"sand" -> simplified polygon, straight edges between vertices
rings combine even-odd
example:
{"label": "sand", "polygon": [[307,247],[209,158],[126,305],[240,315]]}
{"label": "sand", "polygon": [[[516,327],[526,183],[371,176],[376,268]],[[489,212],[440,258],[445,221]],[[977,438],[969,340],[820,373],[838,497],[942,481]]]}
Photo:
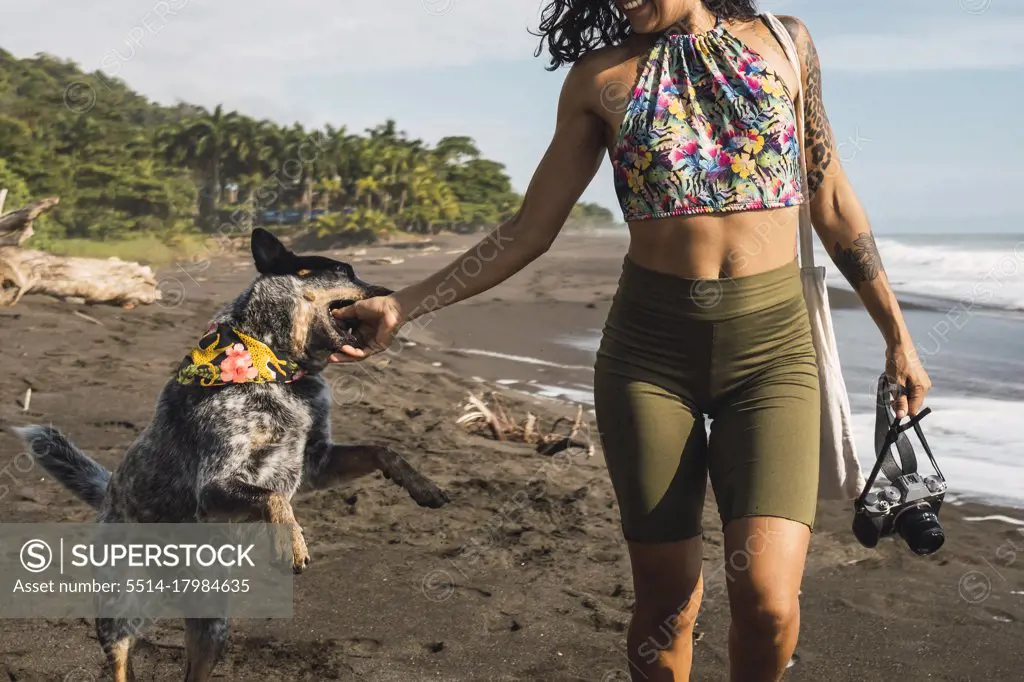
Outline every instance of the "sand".
{"label": "sand", "polygon": [[[309,571],[295,579],[295,614],[292,620],[236,620],[218,680],[521,680],[619,682],[627,680],[624,641],[633,594],[614,501],[601,456],[543,457],[524,445],[501,444],[455,425],[466,391],[494,387],[493,380],[585,377],[586,370],[501,361],[451,352],[458,348],[490,349],[579,367],[579,352],[546,341],[553,335],[601,327],[624,254],[622,243],[583,235],[563,235],[545,257],[504,285],[408,331],[411,340],[381,366],[331,367],[326,375],[336,390],[333,429],[338,442],[386,441],[449,491],[454,502],[440,510],[421,510],[399,489],[377,475],[343,488],[302,494],[293,502],[314,559]],[[869,551],[856,544],[849,530],[850,508],[844,503],[821,504],[802,592],[802,633],[790,680],[1020,680],[1024,666],[1024,532],[1000,520],[969,521],[965,519],[1020,513],[976,504],[945,505],[941,517],[949,539],[937,555],[920,559],[895,540]],[[82,307],[33,296],[0,313],[2,380],[0,384],[0,426],[48,421],[70,433],[75,442],[109,467],[149,420],[156,395],[215,307],[237,294],[255,273],[246,259],[219,253],[208,268],[166,269],[164,285],[174,304],[126,311],[109,307]],[[0,620],[0,674],[12,680],[101,680],[102,656],[87,620]],[[705,603],[696,627],[694,680],[723,680],[728,619],[721,534],[710,498],[705,510]],[[16,472],[0,505],[0,522],[89,522],[94,514],[41,471]],[[362,279],[394,288],[433,271],[468,243],[464,237],[444,237],[423,248],[379,246],[348,256]],[[181,623],[159,623],[134,654],[139,680],[180,680],[184,655]],[[573,407],[502,389],[516,413],[534,410],[545,424]],[[8,433],[0,435],[0,469],[14,460],[21,448]],[[382,256],[405,259],[393,265],[367,263]],[[28,387],[33,389],[29,412],[19,403]]]}

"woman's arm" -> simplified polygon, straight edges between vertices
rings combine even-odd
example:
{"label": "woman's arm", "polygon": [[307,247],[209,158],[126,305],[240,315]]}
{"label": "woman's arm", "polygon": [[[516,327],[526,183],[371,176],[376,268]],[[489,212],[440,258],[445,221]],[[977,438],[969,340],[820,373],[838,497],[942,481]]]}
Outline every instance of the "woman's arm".
{"label": "woman's arm", "polygon": [[559,233],[575,204],[598,170],[605,147],[605,124],[590,104],[596,80],[585,62],[570,69],[561,91],[554,137],[528,185],[522,205],[513,217],[490,232],[487,236],[448,265],[429,277],[391,295],[358,302],[335,313],[337,317],[358,319],[361,323],[359,331],[369,348],[365,351],[347,346],[343,349],[350,357],[363,358],[388,345],[397,329],[406,322],[486,291],[514,275],[546,251]]}
{"label": "woman's arm", "polygon": [[819,237],[837,267],[859,296],[884,338],[887,346],[887,371],[899,384],[908,387],[909,405],[903,397],[895,405],[897,414],[917,414],[931,383],[919,360],[897,300],[889,284],[867,216],[843,168],[823,103],[819,57],[809,31],[797,18],[785,17],[783,22],[796,41],[801,60],[804,95],[804,151],[807,161],[807,192],[812,222]]}

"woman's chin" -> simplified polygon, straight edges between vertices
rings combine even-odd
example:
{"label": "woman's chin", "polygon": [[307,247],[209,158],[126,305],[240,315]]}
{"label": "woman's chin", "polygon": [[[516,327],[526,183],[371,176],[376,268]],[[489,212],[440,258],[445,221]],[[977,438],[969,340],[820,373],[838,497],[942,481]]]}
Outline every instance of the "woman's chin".
{"label": "woman's chin", "polygon": [[632,33],[640,35],[647,34],[654,34],[659,32],[660,28],[656,22],[630,22]]}
{"label": "woman's chin", "polygon": [[630,25],[633,33],[641,34],[658,32],[659,24],[657,8],[652,0],[643,0],[641,5],[633,9],[627,10],[620,8]]}

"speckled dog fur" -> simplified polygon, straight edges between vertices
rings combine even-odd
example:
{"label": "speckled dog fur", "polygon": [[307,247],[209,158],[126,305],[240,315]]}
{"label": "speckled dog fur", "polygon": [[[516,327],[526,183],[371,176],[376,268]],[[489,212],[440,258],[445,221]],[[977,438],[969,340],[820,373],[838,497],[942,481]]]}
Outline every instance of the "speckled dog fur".
{"label": "speckled dog fur", "polygon": [[[448,501],[446,494],[387,446],[332,444],[330,428],[330,392],[320,373],[343,343],[356,344],[356,335],[334,322],[329,310],[355,300],[391,292],[358,280],[349,264],[318,256],[296,256],[265,230],[257,228],[252,234],[252,252],[259,275],[249,288],[215,315],[211,323],[231,325],[293,359],[307,375],[291,383],[246,383],[214,388],[178,384],[173,378],[163,388],[152,421],[127,450],[119,467],[111,474],[51,427],[31,426],[16,429],[44,468],[73,492],[99,510],[99,522],[163,523],[235,520],[289,524],[292,528],[291,555],[295,573],[309,566],[308,553],[289,501],[300,485],[320,488],[378,471],[402,487],[422,506],[438,508]],[[190,619],[186,621],[187,682],[208,680],[227,640],[226,619]],[[116,682],[135,680],[129,656],[136,633],[126,620],[98,619],[97,632]]]}

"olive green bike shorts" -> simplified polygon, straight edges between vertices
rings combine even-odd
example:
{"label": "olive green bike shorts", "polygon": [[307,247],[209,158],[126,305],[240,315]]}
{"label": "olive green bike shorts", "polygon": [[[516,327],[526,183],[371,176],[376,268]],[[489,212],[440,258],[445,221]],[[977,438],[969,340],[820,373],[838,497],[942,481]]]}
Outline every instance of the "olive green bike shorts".
{"label": "olive green bike shorts", "polygon": [[[728,279],[685,279],[639,267],[627,257],[603,334],[595,366],[595,410],[604,453],[618,502],[625,539],[636,542],[668,542],[699,536],[703,531],[701,519],[709,474],[723,527],[734,519],[750,516],[783,517],[813,527],[817,500],[820,418],[819,388],[816,359],[797,262],[757,275]],[[705,427],[705,416],[710,418],[710,435]]]}

